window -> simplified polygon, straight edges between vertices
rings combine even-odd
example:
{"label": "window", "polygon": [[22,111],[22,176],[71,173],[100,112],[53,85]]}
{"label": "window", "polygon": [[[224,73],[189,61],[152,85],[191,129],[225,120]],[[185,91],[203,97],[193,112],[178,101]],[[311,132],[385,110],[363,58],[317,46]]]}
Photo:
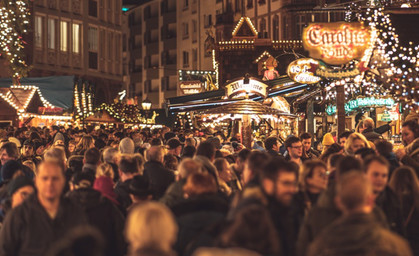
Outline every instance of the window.
{"label": "window", "polygon": [[295,21],[296,27],[296,34],[294,38],[296,39],[300,39],[302,35],[303,29],[306,23],[305,22],[305,16],[303,15],[299,15],[295,17],[296,19],[296,23]]}
{"label": "window", "polygon": [[189,52],[185,51],[183,51],[183,67],[188,67],[189,65]]}
{"label": "window", "polygon": [[55,19],[50,19],[52,18],[48,19],[48,48],[51,49],[55,49]]}
{"label": "window", "polygon": [[253,8],[253,1],[255,0],[247,0],[247,8],[249,9]]}
{"label": "window", "polygon": [[35,18],[35,46],[38,47],[42,47],[42,31],[43,21],[43,17],[37,16]]}
{"label": "window", "polygon": [[186,9],[189,7],[189,0],[183,0],[183,8]]}
{"label": "window", "polygon": [[263,19],[261,19],[260,24],[260,29],[259,31],[263,34],[266,30],[266,21],[263,17]]}
{"label": "window", "polygon": [[88,12],[89,16],[96,17],[97,17],[97,12],[98,12],[97,10],[98,8],[97,4],[97,0],[89,0],[88,5]]}
{"label": "window", "polygon": [[189,37],[189,35],[188,22],[184,22],[183,24],[182,22],[182,31],[183,39],[185,39]]}
{"label": "window", "polygon": [[93,27],[89,27],[88,32],[88,47],[89,51],[97,51],[98,49],[98,33],[97,28]]}
{"label": "window", "polygon": [[212,24],[212,15],[204,15],[204,27],[207,28],[211,26]]}
{"label": "window", "polygon": [[68,22],[66,21],[61,21],[60,24],[60,50],[64,52],[67,52],[68,50]]}
{"label": "window", "polygon": [[72,47],[73,53],[79,54],[80,52],[80,24],[73,24],[72,27]]}
{"label": "window", "polygon": [[279,16],[277,15],[275,15],[273,19],[273,27],[272,25],[273,30],[272,32],[273,36],[273,40],[279,40]]}
{"label": "window", "polygon": [[165,91],[169,90],[169,78],[166,76],[165,76],[161,78],[161,91]]}
{"label": "window", "polygon": [[235,12],[237,13],[241,12],[241,6],[242,8],[241,4],[242,6],[242,1],[238,0],[235,0]]}
{"label": "window", "polygon": [[192,20],[192,41],[195,42],[197,41],[197,22],[196,20]]}

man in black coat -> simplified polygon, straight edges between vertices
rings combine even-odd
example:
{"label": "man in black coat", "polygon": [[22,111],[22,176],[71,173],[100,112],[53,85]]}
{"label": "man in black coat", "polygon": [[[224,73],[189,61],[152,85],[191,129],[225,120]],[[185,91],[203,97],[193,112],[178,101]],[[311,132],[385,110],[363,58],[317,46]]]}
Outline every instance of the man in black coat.
{"label": "man in black coat", "polygon": [[120,178],[115,187],[115,193],[117,194],[117,198],[121,206],[121,208],[126,210],[132,203],[129,193],[129,186],[131,181],[134,176],[142,174],[140,172],[141,168],[138,164],[137,160],[134,158],[129,156],[125,156],[121,158],[118,167],[118,171]]}
{"label": "man in black coat", "polygon": [[88,219],[88,223],[99,230],[105,240],[106,247],[106,256],[121,256],[126,254],[126,246],[123,235],[124,223],[124,218],[122,214],[110,200],[103,196],[102,196],[100,192],[92,188],[94,177],[87,173],[77,173],[72,178],[70,185],[71,191],[67,193],[66,197],[70,199],[75,203],[82,207]]}
{"label": "man in black coat", "polygon": [[376,196],[375,201],[377,206],[381,208],[385,214],[387,218],[388,223],[392,231],[396,232],[400,235],[405,236],[405,231],[403,227],[403,220],[401,212],[400,203],[398,199],[389,187],[387,186],[389,174],[389,163],[384,157],[378,156],[373,155],[366,158],[364,162],[364,169],[368,179],[371,183],[374,194]]}
{"label": "man in black coat", "polygon": [[382,139],[382,136],[378,133],[374,131],[374,123],[373,119],[369,118],[367,118],[363,121],[362,128],[364,129],[362,132],[362,133],[366,138],[368,140],[373,142],[376,140]]}
{"label": "man in black coat", "polygon": [[330,224],[323,232],[319,234],[311,245],[307,256],[328,255],[332,256],[367,255],[403,255],[408,256],[412,255],[409,247],[406,241],[399,236],[391,232],[380,224],[372,213],[374,205],[374,196],[372,192],[371,186],[365,175],[357,171],[353,171],[344,175],[338,180],[336,201],[343,213],[342,217]]}
{"label": "man in black coat", "polygon": [[281,145],[278,139],[279,138],[273,137],[268,137],[264,142],[267,153],[273,157],[281,155],[279,154]]}
{"label": "man in black coat", "polygon": [[147,162],[144,165],[144,175],[148,177],[150,182],[151,189],[153,194],[153,199],[157,200],[161,198],[164,194],[169,186],[175,181],[175,176],[173,172],[163,167],[164,149],[160,146],[152,146],[147,150],[146,155]]}
{"label": "man in black coat", "polygon": [[61,165],[54,162],[44,162],[40,164],[36,178],[36,182],[37,194],[33,195],[7,215],[0,233],[0,255],[16,255],[34,256],[45,255],[49,248],[53,244],[61,238],[69,231],[75,227],[88,224],[86,218],[81,208],[73,203],[69,200],[62,197],[65,181],[64,171]]}

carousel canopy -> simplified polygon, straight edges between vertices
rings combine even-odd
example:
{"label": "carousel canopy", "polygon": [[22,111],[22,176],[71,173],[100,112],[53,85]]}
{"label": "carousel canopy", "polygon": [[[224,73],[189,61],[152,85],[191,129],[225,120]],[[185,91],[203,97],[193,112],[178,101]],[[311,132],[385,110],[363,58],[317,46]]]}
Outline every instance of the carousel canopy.
{"label": "carousel canopy", "polygon": [[296,117],[293,115],[285,112],[278,109],[269,107],[258,102],[251,100],[244,100],[236,102],[230,104],[200,112],[203,114],[230,114],[253,115],[272,115],[281,116]]}

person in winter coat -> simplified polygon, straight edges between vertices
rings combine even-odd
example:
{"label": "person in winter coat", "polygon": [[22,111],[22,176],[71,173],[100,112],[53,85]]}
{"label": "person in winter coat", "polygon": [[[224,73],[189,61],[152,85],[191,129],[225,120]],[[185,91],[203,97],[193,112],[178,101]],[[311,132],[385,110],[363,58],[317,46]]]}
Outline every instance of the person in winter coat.
{"label": "person in winter coat", "polygon": [[127,209],[132,203],[132,201],[129,195],[129,185],[133,177],[141,174],[143,168],[135,158],[129,156],[125,156],[121,158],[118,166],[120,179],[115,187],[115,192],[117,196],[118,201],[123,209]]}
{"label": "person in winter coat", "polygon": [[19,206],[13,209],[11,213],[7,215],[0,233],[0,255],[19,255],[32,256],[45,255],[50,246],[60,239],[70,230],[78,226],[87,224],[87,219],[82,209],[68,199],[62,197],[65,181],[64,170],[61,164],[52,161],[48,161],[40,164],[37,177],[35,181],[37,193],[31,196]]}
{"label": "person in winter coat", "polygon": [[401,237],[391,232],[378,223],[372,213],[374,205],[374,197],[370,183],[364,174],[358,171],[350,171],[339,178],[337,185],[337,202],[344,215],[335,221],[326,228],[315,238],[308,251],[308,256],[328,255],[333,256],[366,255],[384,255],[407,256],[413,255],[406,241]]}
{"label": "person in winter coat", "polygon": [[70,187],[71,191],[67,193],[67,197],[77,204],[82,207],[88,219],[88,223],[98,229],[103,236],[107,247],[106,252],[106,256],[121,256],[126,254],[126,247],[122,233],[124,225],[124,218],[122,214],[110,200],[105,197],[98,191],[92,188],[94,177],[87,173],[77,173],[71,178]]}
{"label": "person in winter coat", "polygon": [[389,225],[391,230],[403,236],[405,235],[405,231],[402,224],[402,217],[401,212],[400,203],[398,199],[394,193],[387,185],[388,184],[389,166],[388,162],[385,158],[375,155],[371,155],[366,158],[364,162],[364,170],[369,181],[370,181],[375,197],[375,201],[376,205],[382,209],[386,216]]}
{"label": "person in winter coat", "polygon": [[419,175],[419,124],[417,119],[413,119],[405,122],[402,125],[402,137],[405,148],[401,148],[396,151],[396,154],[399,160],[404,164],[410,166],[415,170],[417,175]]}
{"label": "person in winter coat", "polygon": [[401,208],[403,220],[403,225],[406,230],[406,237],[412,249],[414,255],[419,255],[419,182],[417,176],[412,168],[405,166],[396,169],[389,183],[390,187],[397,197],[401,203]]}
{"label": "person in winter coat", "polygon": [[160,146],[152,146],[146,152],[146,157],[147,161],[144,165],[144,175],[147,176],[150,182],[152,193],[153,191],[153,198],[156,200],[160,199],[164,194],[167,189],[175,180],[175,173],[163,167],[164,153],[164,149]]}
{"label": "person in winter coat", "polygon": [[228,204],[226,200],[217,194],[218,189],[214,179],[210,174],[204,172],[202,173],[195,173],[189,176],[183,189],[185,196],[187,199],[172,207],[172,211],[176,217],[177,222],[179,226],[179,230],[178,239],[175,246],[178,255],[187,255],[186,249],[201,232],[223,220],[227,214],[228,208]]}

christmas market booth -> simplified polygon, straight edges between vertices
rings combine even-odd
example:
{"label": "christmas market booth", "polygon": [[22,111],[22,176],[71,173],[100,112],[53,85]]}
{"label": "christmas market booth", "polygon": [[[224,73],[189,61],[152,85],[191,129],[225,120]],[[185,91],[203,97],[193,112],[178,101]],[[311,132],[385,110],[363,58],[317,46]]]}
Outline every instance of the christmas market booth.
{"label": "christmas market booth", "polygon": [[72,119],[72,115],[63,115],[63,109],[54,106],[43,97],[38,87],[35,86],[22,85],[18,86],[12,86],[9,88],[0,88],[0,112],[1,124],[6,125],[22,126],[23,125],[38,126],[61,125],[69,123]]}
{"label": "christmas market booth", "polygon": [[12,85],[12,79],[0,79],[0,116],[4,125],[12,125],[21,126],[23,125],[38,126],[63,125],[72,123],[72,113],[66,112],[72,105],[72,95],[74,80],[74,76],[66,76],[62,77],[23,78],[22,77],[20,85]]}
{"label": "christmas market booth", "polygon": [[142,128],[146,127],[155,128],[160,128],[163,126],[160,124],[156,124],[156,117],[159,116],[161,111],[149,110],[143,110],[138,107],[138,105],[133,104],[129,104],[122,102],[116,102],[111,104],[107,104],[103,103],[92,112],[92,114],[81,120],[81,125],[85,125],[89,126],[94,125],[104,125],[108,127],[129,128],[127,127],[136,128]]}
{"label": "christmas market booth", "polygon": [[[285,99],[277,94],[278,89],[271,90],[272,86],[257,78],[247,76],[238,78],[225,85],[225,89],[201,93],[188,96],[189,102],[179,103],[175,104],[176,100],[182,101],[181,97],[169,99],[168,109],[178,113],[175,123],[175,127],[181,127],[185,129],[196,127],[206,128],[212,130],[219,130],[228,131],[228,135],[239,133],[241,134],[243,143],[248,147],[251,143],[251,137],[257,137],[264,135],[276,133],[283,138],[292,133],[295,127],[295,115],[290,114],[290,105]],[[201,100],[201,97],[208,97],[212,100]],[[281,93],[289,92],[285,90]],[[286,88],[291,92],[290,88]],[[270,94],[270,98],[266,97]]]}

